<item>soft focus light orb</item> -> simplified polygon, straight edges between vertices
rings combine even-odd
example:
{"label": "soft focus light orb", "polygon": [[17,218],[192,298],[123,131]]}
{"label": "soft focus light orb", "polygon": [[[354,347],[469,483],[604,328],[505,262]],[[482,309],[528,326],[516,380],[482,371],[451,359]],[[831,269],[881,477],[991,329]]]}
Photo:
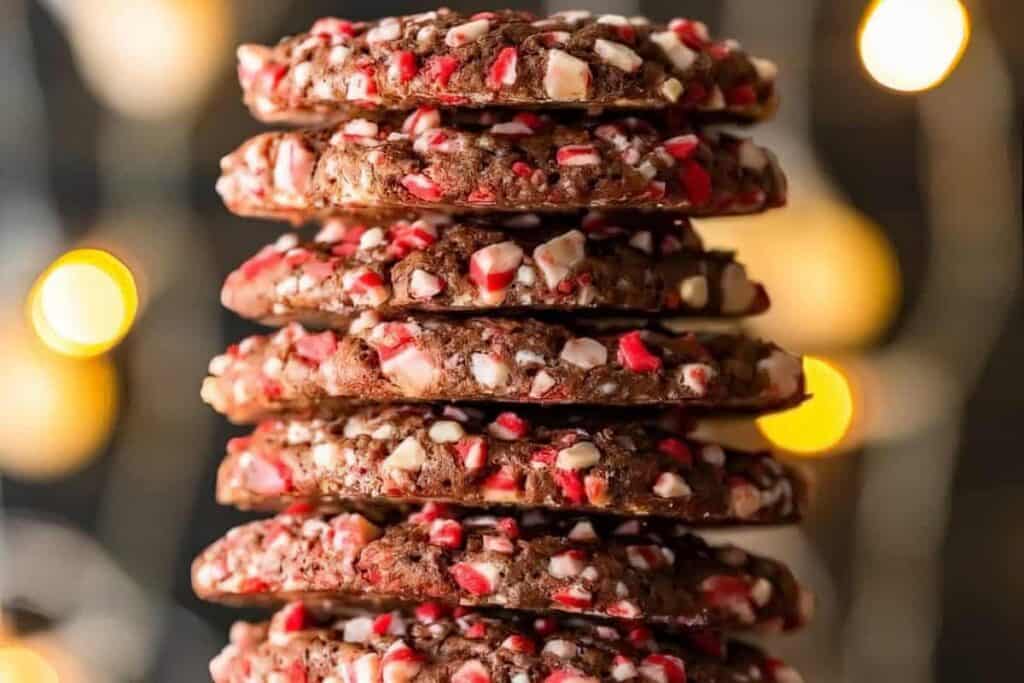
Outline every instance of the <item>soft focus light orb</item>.
{"label": "soft focus light orb", "polygon": [[87,2],[75,2],[69,6],[68,22],[75,55],[86,80],[99,97],[122,114],[143,119],[160,118],[185,112],[197,106],[209,86],[220,73],[220,62],[230,55],[231,23],[230,9],[225,0],[91,0]]}
{"label": "soft focus light orb", "polygon": [[868,8],[861,23],[858,40],[860,56],[866,70],[881,85],[898,91],[913,92],[925,90],[937,86],[950,74],[960,60],[969,40],[970,22],[966,9],[959,0],[876,0]]}
{"label": "soft focus light orb", "polygon": [[122,262],[108,252],[95,249],[78,249],[67,253],[56,261],[39,277],[29,297],[29,316],[40,339],[49,347],[66,355],[81,357],[95,356],[106,351],[118,343],[129,331],[137,313],[138,295],[132,273]]}
{"label": "soft focus light orb", "polygon": [[0,683],[59,683],[59,678],[56,671],[40,654],[26,647],[14,645],[0,647]]}
{"label": "soft focus light orb", "polygon": [[84,359],[75,359],[53,353],[36,342],[23,327],[14,322],[0,328],[0,381],[7,390],[0,393],[0,472],[28,479],[51,479],[76,471],[97,455],[109,437],[116,417],[118,388],[116,370],[107,356]]}
{"label": "soft focus light orb", "polygon": [[779,448],[796,454],[813,455],[826,453],[840,443],[849,430],[853,420],[854,408],[853,395],[848,378],[838,366],[816,357],[807,356],[803,363],[810,399],[797,407],[783,412],[759,417],[757,425],[766,438]]}

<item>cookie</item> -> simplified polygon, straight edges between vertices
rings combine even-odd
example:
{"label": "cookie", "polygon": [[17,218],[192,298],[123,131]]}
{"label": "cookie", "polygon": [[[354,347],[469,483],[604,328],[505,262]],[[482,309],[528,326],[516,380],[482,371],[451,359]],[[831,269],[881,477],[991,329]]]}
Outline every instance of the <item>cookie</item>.
{"label": "cookie", "polygon": [[251,139],[223,159],[217,189],[229,209],[240,215],[272,217],[299,222],[348,208],[391,209],[408,208],[509,211],[629,208],[668,209],[699,216],[751,213],[786,203],[786,181],[773,154],[749,141],[720,131],[697,128],[675,116],[652,114],[587,116],[565,112],[444,111],[422,108],[407,116],[384,112],[376,118],[351,119],[326,129],[266,133]]}
{"label": "cookie", "polygon": [[285,509],[297,500],[322,505],[341,501],[382,502],[441,502],[477,507],[496,505],[667,517],[689,524],[776,523],[797,521],[805,496],[802,478],[766,453],[744,453],[689,439],[674,425],[597,413],[569,418],[536,410],[509,411],[423,406],[370,406],[333,419],[278,419],[262,422],[251,435],[231,440],[218,474],[217,500],[240,508]]}
{"label": "cookie", "polygon": [[300,510],[239,526],[201,553],[192,566],[193,588],[202,599],[241,605],[300,600],[306,603],[369,600],[416,602],[428,599],[451,604],[501,607],[531,611],[562,611],[696,627],[780,630],[798,627],[807,621],[814,602],[783,565],[730,546],[713,546],[673,522],[651,518],[621,522],[601,517],[551,517],[534,510],[517,516],[459,515],[440,505],[428,505],[405,520],[375,524],[356,512],[327,517],[305,514]]}
{"label": "cookie", "polygon": [[766,118],[776,108],[775,81],[778,69],[772,62],[747,55],[735,40],[713,40],[702,22],[675,18],[665,26],[640,17],[594,15],[585,11],[562,12],[543,19],[521,11],[481,12],[470,16],[444,10],[371,22],[352,22],[332,17],[317,20],[308,31],[282,40],[276,47],[250,44],[238,48],[238,73],[247,106],[261,121],[320,124],[331,121],[351,107],[381,107],[409,109],[419,106],[608,107],[651,108],[671,107],[715,118],[748,121]]}
{"label": "cookie", "polygon": [[768,343],[738,335],[707,333],[673,335],[637,330],[615,335],[583,336],[564,326],[528,319],[476,318],[459,319],[422,317],[380,323],[370,316],[358,319],[346,334],[328,330],[314,334],[294,323],[270,335],[251,336],[212,360],[201,390],[203,399],[234,422],[246,422],[275,413],[337,408],[358,401],[488,401],[634,406],[655,405],[744,410],[773,410],[795,405],[805,398],[801,360]]}
{"label": "cookie", "polygon": [[340,218],[330,221],[313,242],[301,243],[293,232],[265,247],[228,276],[221,293],[222,304],[242,316],[273,325],[296,321],[319,326],[346,327],[360,311],[373,310],[392,316],[416,311],[437,313],[507,311],[525,313],[541,312],[734,316],[756,314],[767,309],[769,300],[762,285],[750,281],[731,253],[699,250],[699,241],[683,220],[664,215],[650,215],[645,228],[631,233],[596,212],[580,219],[560,220],[556,217],[515,216],[517,225],[536,218],[539,227],[528,230],[502,228],[498,218],[456,219],[438,214],[380,224]]}
{"label": "cookie", "polygon": [[799,674],[792,668],[752,646],[704,630],[679,634],[627,624],[606,623],[575,617],[530,619],[504,612],[453,611],[437,603],[424,603],[411,610],[377,611],[330,620],[299,603],[292,603],[263,623],[236,622],[231,631],[231,642],[210,664],[213,683],[248,683],[252,681],[303,681],[307,683],[411,683],[621,683],[632,680],[654,683],[803,683]]}

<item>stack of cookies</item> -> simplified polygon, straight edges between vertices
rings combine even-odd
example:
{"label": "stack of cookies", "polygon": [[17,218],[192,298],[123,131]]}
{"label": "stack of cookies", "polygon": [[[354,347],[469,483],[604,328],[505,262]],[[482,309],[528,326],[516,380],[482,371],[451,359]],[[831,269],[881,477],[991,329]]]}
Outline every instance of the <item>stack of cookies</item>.
{"label": "stack of cookies", "polygon": [[729,545],[712,545],[690,531],[696,526],[795,523],[805,494],[801,479],[766,453],[739,452],[693,438],[694,417],[713,411],[761,412],[794,406],[805,398],[801,362],[774,345],[738,334],[668,331],[659,323],[666,317],[734,318],[765,311],[770,300],[731,253],[705,250],[687,217],[758,212],[785,203],[785,180],[773,156],[750,141],[705,126],[761,120],[775,108],[774,65],[746,55],[735,41],[713,41],[702,23],[678,18],[664,27],[639,18],[566,11],[544,19],[513,10],[465,15],[440,11],[367,23],[328,18],[272,47],[246,45],[239,50],[239,75],[250,110],[262,121],[317,126],[257,136],[224,159],[218,189],[232,212],[321,225],[311,242],[291,232],[260,251],[227,278],[221,300],[241,316],[281,328],[269,335],[248,337],[212,360],[202,398],[234,422],[258,424],[251,435],[231,440],[217,479],[219,502],[278,514],[232,530],[194,561],[193,584],[200,597],[235,605],[285,605],[265,624],[236,623],[229,645],[210,667],[215,681],[293,683],[528,683],[800,681],[795,671],[751,646],[723,637],[731,630],[781,631],[805,624],[812,601],[785,566]]}

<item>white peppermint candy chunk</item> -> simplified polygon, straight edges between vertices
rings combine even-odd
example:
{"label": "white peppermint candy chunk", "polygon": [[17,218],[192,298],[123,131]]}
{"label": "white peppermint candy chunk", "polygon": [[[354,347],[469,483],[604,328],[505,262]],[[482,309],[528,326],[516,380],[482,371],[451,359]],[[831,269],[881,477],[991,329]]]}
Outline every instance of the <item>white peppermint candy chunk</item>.
{"label": "white peppermint candy chunk", "polygon": [[523,251],[515,242],[507,241],[485,247],[475,252],[470,259],[470,273],[471,279],[477,286],[486,291],[500,291],[505,289],[514,277],[516,270],[522,262]]}
{"label": "white peppermint candy chunk", "polygon": [[720,467],[724,465],[726,457],[723,448],[716,444],[707,444],[702,447],[700,453],[703,460],[713,466]]}
{"label": "white peppermint candy chunk", "polygon": [[345,624],[343,630],[343,640],[348,643],[352,643],[363,644],[368,642],[373,632],[373,619],[369,617],[357,617],[348,620]]}
{"label": "white peppermint candy chunk", "polygon": [[312,457],[315,464],[321,469],[328,471],[333,471],[338,465],[340,461],[340,449],[336,444],[330,443],[320,443],[312,447]]}
{"label": "white peppermint candy chunk", "polygon": [[573,26],[586,20],[592,16],[591,12],[587,10],[565,10],[551,15],[551,18],[555,18],[560,19],[571,26]]}
{"label": "white peppermint candy chunk", "polygon": [[450,443],[457,442],[464,434],[464,429],[458,422],[451,420],[441,420],[432,424],[427,434],[431,440],[436,443]]}
{"label": "white peppermint candy chunk", "polygon": [[414,395],[419,395],[426,392],[437,380],[438,369],[434,364],[430,356],[413,344],[408,345],[381,363],[381,370],[387,377],[404,390]]}
{"label": "white peppermint candy chunk", "polygon": [[706,395],[710,380],[716,375],[715,369],[707,364],[697,363],[685,364],[681,369],[680,374],[683,385],[698,397]]}
{"label": "white peppermint candy chunk", "polygon": [[583,61],[562,50],[552,48],[548,53],[547,67],[543,81],[546,94],[553,100],[560,101],[577,101],[586,99],[588,93],[591,77],[589,66]]}
{"label": "white peppermint candy chunk", "polygon": [[585,255],[585,246],[586,238],[580,230],[572,230],[549,241],[537,247],[533,253],[533,257],[543,274],[548,287],[553,289],[568,276],[572,268],[582,261]]}
{"label": "white peppermint candy chunk", "polygon": [[367,42],[372,45],[384,42],[398,39],[401,35],[401,25],[397,19],[383,20],[379,25],[369,30],[366,35]]}
{"label": "white peppermint candy chunk", "polygon": [[547,371],[541,370],[535,376],[529,392],[531,398],[541,398],[545,395],[555,386],[557,382]]}
{"label": "white peppermint candy chunk", "polygon": [[595,51],[603,61],[625,72],[630,73],[634,72],[642,66],[643,60],[637,53],[630,48],[620,43],[598,38],[595,42]]}
{"label": "white peppermint candy chunk", "polygon": [[693,493],[691,489],[682,477],[675,473],[669,472],[664,472],[659,475],[653,488],[654,493],[658,496],[664,498],[677,498],[690,496]]}
{"label": "white peppermint candy chunk", "polygon": [[474,379],[482,386],[492,389],[502,387],[507,383],[509,376],[509,368],[503,361],[490,354],[474,353],[471,358],[471,368]]}
{"label": "white peppermint candy chunk", "polygon": [[760,81],[765,82],[774,82],[778,74],[778,68],[776,64],[769,60],[755,57],[751,57],[750,60],[757,74]]}
{"label": "white peppermint candy chunk", "polygon": [[677,69],[681,71],[685,71],[693,64],[696,59],[696,53],[681,42],[677,34],[672,31],[652,33],[649,39],[659,46],[668,58]]}
{"label": "white peppermint candy chunk", "polygon": [[603,344],[591,338],[582,337],[569,340],[561,351],[560,358],[568,363],[586,370],[607,364],[607,349]]}
{"label": "white peppermint candy chunk", "polygon": [[493,135],[524,136],[532,135],[535,131],[523,122],[516,120],[505,122],[494,124],[489,131]]}
{"label": "white peppermint candy chunk", "polygon": [[403,440],[382,463],[382,467],[386,469],[395,469],[412,472],[420,470],[426,459],[426,451],[415,437],[410,436]]}
{"label": "white peppermint candy chunk", "polygon": [[548,570],[549,574],[555,578],[563,579],[576,577],[583,571],[585,564],[585,556],[581,551],[575,550],[569,550],[556,554],[549,559]]}
{"label": "white peppermint candy chunk", "polygon": [[275,189],[291,195],[301,195],[307,190],[311,179],[315,160],[313,153],[306,147],[300,136],[296,134],[289,134],[282,139],[277,150],[277,156],[273,171],[273,182]]}
{"label": "white peppermint candy chunk", "polygon": [[748,310],[757,295],[757,289],[747,277],[744,267],[735,263],[730,263],[724,269],[721,276],[722,294],[722,309],[724,313],[729,314],[741,313]]}
{"label": "white peppermint candy chunk", "polygon": [[684,90],[682,83],[677,78],[669,78],[661,85],[660,90],[663,97],[670,102],[674,103],[678,101]]}
{"label": "white peppermint candy chunk", "polygon": [[486,19],[479,19],[462,24],[449,29],[445,37],[445,44],[451,47],[458,47],[478,39],[486,34],[490,29],[490,22]]}
{"label": "white peppermint candy chunk", "polygon": [[801,375],[802,365],[799,358],[779,350],[774,350],[769,357],[758,362],[758,370],[768,373],[769,385],[768,392],[777,397],[788,397],[794,395],[799,387],[799,379]]}
{"label": "white peppermint candy chunk", "polygon": [[629,245],[649,255],[653,253],[653,237],[651,231],[639,231],[632,236],[629,241]]}
{"label": "white peppermint candy chunk", "polygon": [[707,305],[709,297],[709,288],[707,278],[703,275],[695,275],[683,279],[680,283],[679,288],[680,299],[689,307],[697,309],[703,308]]}
{"label": "white peppermint candy chunk", "polygon": [[376,137],[379,132],[379,127],[377,123],[364,119],[355,119],[346,123],[343,129],[345,135],[361,137]]}
{"label": "white peppermint candy chunk", "polygon": [[575,524],[568,534],[568,539],[575,541],[594,541],[598,539],[595,529],[590,521],[580,521]]}
{"label": "white peppermint candy chunk", "polygon": [[748,169],[757,173],[762,173],[768,165],[768,158],[764,151],[750,140],[746,139],[741,142],[738,148],[738,161],[741,167]]}
{"label": "white peppermint candy chunk", "polygon": [[575,644],[566,640],[560,639],[553,639],[546,642],[542,652],[549,653],[560,658],[567,659],[575,656],[577,652],[577,648]]}
{"label": "white peppermint candy chunk", "polygon": [[543,365],[545,364],[545,358],[541,355],[532,351],[526,350],[521,350],[516,352],[515,359],[516,364],[520,366]]}
{"label": "white peppermint candy chunk", "polygon": [[583,441],[576,443],[569,447],[558,452],[555,465],[558,469],[571,470],[579,470],[592,467],[600,461],[601,453],[594,444],[590,442]]}
{"label": "white peppermint candy chunk", "polygon": [[443,284],[440,278],[421,269],[417,269],[413,271],[410,279],[409,288],[410,295],[415,299],[421,300],[433,298],[443,290]]}

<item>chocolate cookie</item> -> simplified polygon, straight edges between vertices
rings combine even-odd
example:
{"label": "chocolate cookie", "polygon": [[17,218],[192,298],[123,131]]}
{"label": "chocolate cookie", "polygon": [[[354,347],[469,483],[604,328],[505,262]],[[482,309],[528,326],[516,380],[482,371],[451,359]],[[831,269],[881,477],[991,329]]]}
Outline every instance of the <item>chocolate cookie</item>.
{"label": "chocolate cookie", "polygon": [[635,406],[659,405],[748,410],[771,410],[795,405],[805,398],[801,360],[771,344],[737,335],[707,333],[672,335],[637,330],[617,335],[582,336],[567,327],[528,319],[475,318],[459,319],[423,317],[382,323],[372,316],[355,321],[347,334],[328,330],[314,335],[295,323],[270,335],[249,337],[212,360],[201,390],[203,399],[234,422],[252,421],[274,413],[329,409],[361,401],[488,401]]}
{"label": "chocolate cookie", "polygon": [[606,518],[548,517],[536,510],[513,517],[456,515],[440,505],[429,504],[406,520],[376,525],[360,514],[347,513],[328,518],[295,512],[239,526],[201,553],[192,566],[193,587],[200,598],[232,604],[256,604],[296,600],[311,603],[322,601],[394,600],[412,602],[432,599],[451,604],[490,606],[533,611],[564,611],[667,623],[690,627],[790,629],[806,623],[814,601],[783,565],[730,546],[712,546],[675,523],[651,518],[621,522]]}
{"label": "chocolate cookie", "polygon": [[372,118],[350,119],[328,129],[266,133],[251,139],[223,159],[217,189],[230,210],[239,214],[301,221],[347,208],[451,208],[465,210],[513,211],[626,208],[670,209],[701,216],[750,213],[786,203],[786,183],[774,155],[746,139],[713,130],[695,129],[686,121],[668,114],[586,116],[572,112],[444,111],[422,108],[406,116],[387,112]]}
{"label": "chocolate cookie", "polygon": [[262,422],[250,436],[232,439],[218,475],[217,500],[244,508],[284,509],[297,500],[322,505],[346,500],[400,502],[431,501],[478,507],[492,505],[548,508],[630,515],[657,515],[692,524],[775,523],[797,521],[805,495],[802,478],[764,453],[743,453],[688,439],[676,425],[596,413],[570,418],[540,410],[503,411],[421,406],[369,406],[334,419],[279,419]]}
{"label": "chocolate cookie", "polygon": [[585,11],[560,12],[542,20],[522,11],[483,12],[468,16],[442,9],[432,12],[368,22],[353,22],[331,17],[318,20],[307,32],[283,39],[276,47],[248,44],[238,49],[238,72],[246,103],[257,118],[268,122],[327,123],[354,106],[409,109],[418,106],[616,107],[647,108],[672,107],[720,118],[757,121],[774,112],[776,65],[746,54],[735,40],[713,40],[702,22],[675,18],[666,25],[653,24],[645,18],[593,14]]}
{"label": "chocolate cookie", "polygon": [[457,616],[439,603],[423,603],[413,610],[388,612],[378,611],[327,621],[300,603],[293,603],[277,612],[269,622],[258,624],[237,621],[231,630],[231,642],[209,665],[214,683],[249,683],[254,680],[317,683],[411,683],[621,683],[632,680],[656,683],[803,683],[798,672],[746,643],[727,640],[710,631],[670,633],[635,625],[606,623],[575,617],[529,619],[505,612],[459,611]]}
{"label": "chocolate cookie", "polygon": [[646,228],[631,233],[596,212],[581,219],[560,220],[556,217],[517,216],[517,225],[535,217],[540,226],[530,230],[504,230],[497,219],[457,219],[438,214],[425,214],[418,219],[379,224],[339,218],[329,222],[312,243],[300,243],[294,232],[263,248],[228,277],[220,294],[224,305],[238,314],[270,325],[297,321],[318,326],[345,327],[358,312],[370,309],[389,315],[413,312],[546,311],[593,313],[733,316],[760,313],[769,306],[764,287],[750,281],[731,253],[699,250],[699,241],[683,219],[651,215]]}

